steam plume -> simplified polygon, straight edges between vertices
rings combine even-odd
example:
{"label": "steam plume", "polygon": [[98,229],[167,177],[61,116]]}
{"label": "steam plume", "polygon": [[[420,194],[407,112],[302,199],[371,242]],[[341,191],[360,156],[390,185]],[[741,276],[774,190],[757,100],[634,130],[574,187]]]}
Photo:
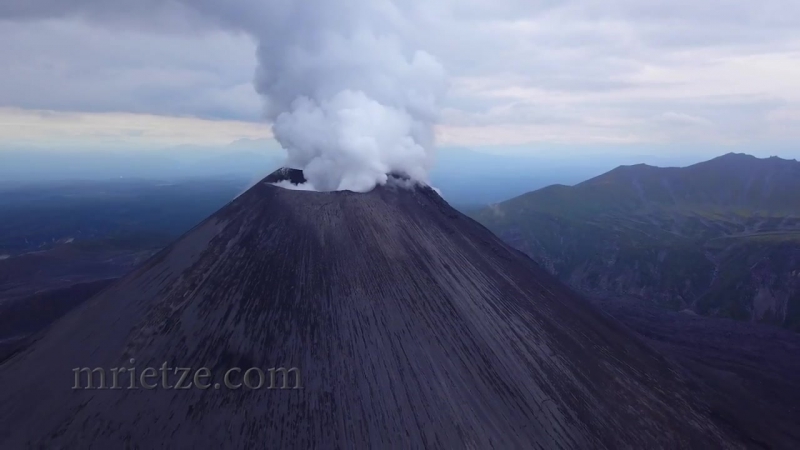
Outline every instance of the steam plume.
{"label": "steam plume", "polygon": [[332,1],[317,0],[297,3],[282,11],[284,24],[259,35],[260,43],[258,51],[259,69],[255,83],[257,91],[264,97],[267,118],[273,122],[273,134],[288,153],[288,166],[301,169],[314,189],[365,191],[385,182],[390,171],[404,173],[415,180],[425,182],[432,162],[434,141],[433,128],[439,101],[445,89],[445,74],[440,64],[426,52],[413,48],[404,37],[405,22],[401,11],[389,0],[352,0]]}

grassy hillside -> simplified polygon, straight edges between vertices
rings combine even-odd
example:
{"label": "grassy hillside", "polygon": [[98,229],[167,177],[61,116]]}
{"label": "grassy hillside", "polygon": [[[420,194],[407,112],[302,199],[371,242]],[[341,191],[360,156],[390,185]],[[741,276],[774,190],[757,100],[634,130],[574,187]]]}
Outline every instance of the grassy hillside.
{"label": "grassy hillside", "polygon": [[699,313],[773,323],[800,331],[800,162],[776,158],[760,159],[743,154],[730,154],[685,168],[661,168],[643,165],[623,166],[572,187],[557,184],[472,213],[473,217],[579,290],[598,296],[634,296],[675,310],[690,309]]}

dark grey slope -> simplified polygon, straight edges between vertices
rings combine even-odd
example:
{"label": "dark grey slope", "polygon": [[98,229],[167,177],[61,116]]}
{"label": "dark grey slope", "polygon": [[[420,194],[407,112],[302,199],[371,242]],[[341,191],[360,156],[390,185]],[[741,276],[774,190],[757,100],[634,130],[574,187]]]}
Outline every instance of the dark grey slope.
{"label": "dark grey slope", "polygon": [[[430,189],[378,188],[368,194],[290,191],[261,182],[135,271],[64,318],[28,349],[0,365],[0,447],[97,448],[317,448],[740,448],[728,431],[717,427],[667,363],[615,322],[595,310],[521,254],[509,248],[481,226],[452,209]],[[303,390],[71,390],[74,367],[123,367],[133,357],[137,367],[212,367],[217,376],[229,367],[300,367],[303,377]]]}

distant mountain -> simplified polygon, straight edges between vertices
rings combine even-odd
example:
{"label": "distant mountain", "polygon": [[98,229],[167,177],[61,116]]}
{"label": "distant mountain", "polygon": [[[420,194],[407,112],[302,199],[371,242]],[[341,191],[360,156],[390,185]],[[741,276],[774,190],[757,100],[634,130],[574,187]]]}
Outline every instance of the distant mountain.
{"label": "distant mountain", "polygon": [[[554,184],[574,184],[603,173],[621,164],[645,161],[685,161],[685,157],[664,159],[652,155],[640,157],[623,153],[599,152],[600,157],[585,157],[577,158],[568,156],[578,150],[557,146],[549,146],[545,148],[527,148],[524,152],[512,151],[489,153],[466,148],[444,148],[436,150],[436,162],[430,175],[431,182],[449,203],[463,210],[482,207]],[[700,161],[695,159],[690,162]]]}
{"label": "distant mountain", "polygon": [[663,168],[644,165],[623,166],[572,187],[556,184],[472,213],[474,217],[511,244],[528,254],[573,287],[596,296],[633,296],[677,310],[689,309],[699,313],[777,324],[800,331],[800,162],[773,157],[762,159],[747,155],[731,153],[705,162],[682,168]]}

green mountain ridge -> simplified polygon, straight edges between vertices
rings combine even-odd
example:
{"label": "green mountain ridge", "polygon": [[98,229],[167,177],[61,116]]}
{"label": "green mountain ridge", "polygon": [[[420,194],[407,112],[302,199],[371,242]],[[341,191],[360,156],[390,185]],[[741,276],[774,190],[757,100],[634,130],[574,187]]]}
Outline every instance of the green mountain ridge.
{"label": "green mountain ridge", "polygon": [[473,217],[577,289],[594,296],[619,296],[634,297],[675,310],[689,310],[702,314],[771,323],[800,331],[800,162],[775,157],[762,159],[742,154],[728,154],[711,160],[683,168],[663,168],[645,165],[622,166],[574,186],[555,185],[540,189],[472,213]]}

